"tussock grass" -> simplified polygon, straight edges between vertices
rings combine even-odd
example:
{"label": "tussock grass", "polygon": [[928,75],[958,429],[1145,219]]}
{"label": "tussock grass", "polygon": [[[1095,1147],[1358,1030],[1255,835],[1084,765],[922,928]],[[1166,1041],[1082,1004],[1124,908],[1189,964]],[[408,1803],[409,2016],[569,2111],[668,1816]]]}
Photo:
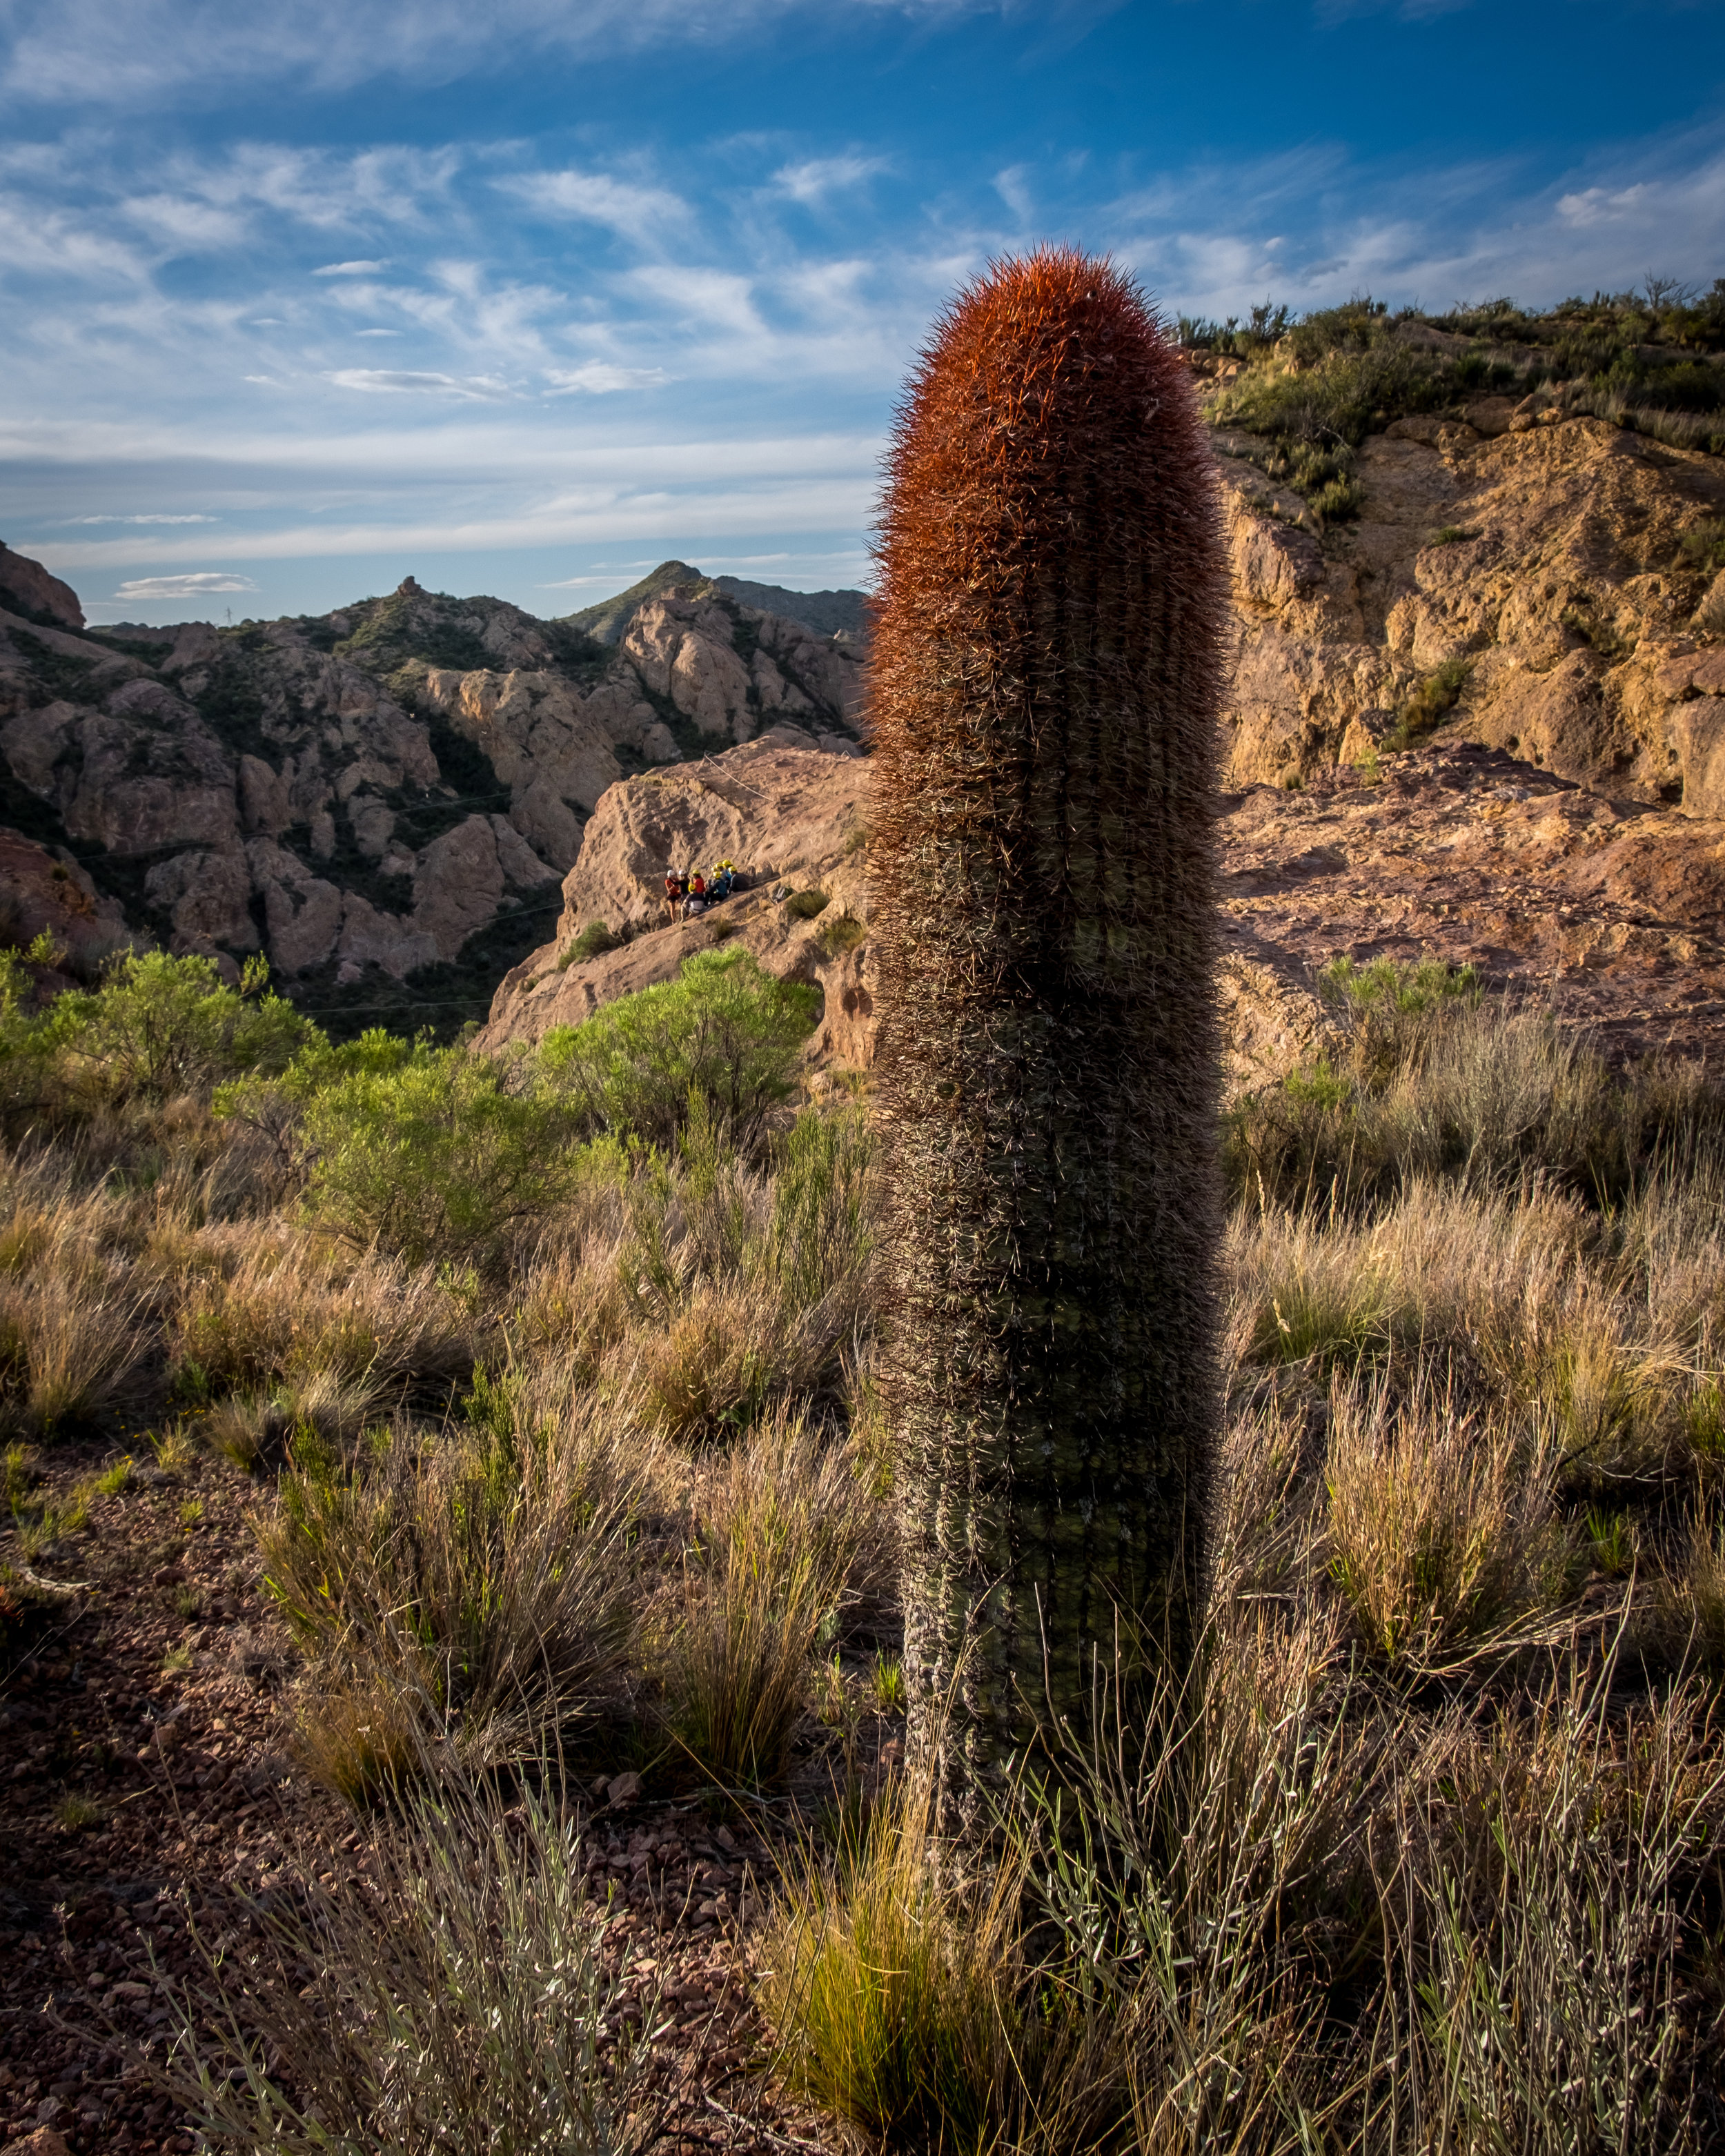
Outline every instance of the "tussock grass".
{"label": "tussock grass", "polygon": [[209,1240],[219,1255],[219,1269],[193,1274],[172,1319],[172,1368],[181,1380],[207,1392],[259,1389],[326,1373],[351,1383],[362,1381],[382,1393],[394,1385],[460,1377],[472,1368],[478,1339],[470,1309],[429,1268],[417,1272],[373,1255],[354,1256],[290,1228],[244,1228],[222,1231]]}
{"label": "tussock grass", "polygon": [[582,1844],[552,1790],[503,1794],[489,1784],[459,1779],[419,1792],[372,1825],[349,1884],[308,1887],[302,1900],[250,1908],[240,1928],[220,1940],[193,1933],[202,1968],[196,1981],[167,1993],[174,2040],[163,2059],[146,2054],[151,2074],[213,2142],[305,2156],[338,2147],[379,2152],[495,2148],[567,2151],[567,2156],[642,2156],[660,2138],[661,2107],[645,2084],[654,1997],[635,1998],[629,1964],[608,1975],[598,1955],[599,1916],[583,1887]]}
{"label": "tussock grass", "polygon": [[837,1635],[845,1603],[878,1596],[892,1562],[891,1532],[848,1450],[833,1445],[800,1417],[779,1414],[732,1455],[707,1465],[694,1491],[696,1527],[669,1602],[664,1677],[670,1729],[691,1758],[724,1787],[757,1787],[778,1777],[809,1704],[810,1666],[818,1643]]}
{"label": "tussock grass", "polygon": [[[276,1507],[257,1522],[268,1588],[315,1667],[319,1697],[333,1692],[355,1731],[382,1699],[427,1709],[425,1742],[448,1740],[473,1763],[513,1757],[531,1728],[570,1720],[590,1707],[627,1651],[638,1623],[632,1538],[655,1486],[651,1453],[554,1371],[477,1380],[463,1418],[436,1431],[383,1425],[343,1456],[303,1424],[295,1430]],[[341,1767],[326,1743],[315,1756],[336,1786],[368,1780],[372,1769]]]}
{"label": "tussock grass", "polygon": [[125,1286],[90,1271],[59,1271],[45,1265],[25,1276],[0,1281],[0,1414],[17,1428],[47,1435],[90,1416],[114,1398],[142,1353],[137,1300]]}
{"label": "tussock grass", "polygon": [[779,2036],[779,2068],[802,2092],[897,2147],[986,2147],[1012,2079],[1001,2077],[1016,2019],[1014,1993],[1023,1970],[1019,1921],[1019,1881],[1011,1866],[998,1871],[973,1894],[941,1872],[927,1790],[901,1779],[855,1835],[830,1856],[806,1846],[781,1897],[760,1953],[762,2002]]}
{"label": "tussock grass", "polygon": [[1331,1574],[1351,1608],[1368,1645],[1392,1662],[1409,1660],[1429,1668],[1512,1630],[1564,1599],[1572,1568],[1568,1541],[1556,1517],[1550,1456],[1527,1458],[1507,1423],[1456,1412],[1453,1402],[1425,1395],[1393,1408],[1387,1386],[1338,1383],[1332,1385],[1325,1468]]}
{"label": "tussock grass", "polygon": [[1533,1176],[1592,1202],[1624,1199],[1662,1161],[1688,1159],[1725,1134],[1725,1102],[1697,1068],[1654,1059],[1616,1075],[1589,1045],[1536,1007],[1505,1010],[1482,1001],[1464,974],[1451,992],[1423,995],[1407,969],[1389,968],[1401,984],[1363,997],[1358,989],[1385,972],[1384,963],[1358,975],[1331,968],[1317,982],[1337,1014],[1329,1050],[1314,1064],[1239,1102],[1228,1118],[1224,1154],[1235,1192],[1292,1203],[1333,1198],[1352,1210],[1386,1202],[1414,1180],[1451,1179],[1474,1188],[1515,1188]]}

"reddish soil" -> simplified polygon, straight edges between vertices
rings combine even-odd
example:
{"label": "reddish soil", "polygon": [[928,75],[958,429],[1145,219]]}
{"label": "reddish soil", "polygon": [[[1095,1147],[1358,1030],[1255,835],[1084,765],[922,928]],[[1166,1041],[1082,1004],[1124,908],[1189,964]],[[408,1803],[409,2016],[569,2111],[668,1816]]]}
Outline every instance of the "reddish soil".
{"label": "reddish soil", "polygon": [[1291,986],[1337,954],[1410,959],[1429,955],[1476,965],[1490,987],[1547,1004],[1561,1021],[1588,1030],[1613,1057],[1661,1050],[1720,1065],[1725,1053],[1725,824],[1588,793],[1504,752],[1466,744],[1385,757],[1377,783],[1356,769],[1337,769],[1297,793],[1262,787],[1224,797],[1218,832],[1225,952],[1264,966]]}

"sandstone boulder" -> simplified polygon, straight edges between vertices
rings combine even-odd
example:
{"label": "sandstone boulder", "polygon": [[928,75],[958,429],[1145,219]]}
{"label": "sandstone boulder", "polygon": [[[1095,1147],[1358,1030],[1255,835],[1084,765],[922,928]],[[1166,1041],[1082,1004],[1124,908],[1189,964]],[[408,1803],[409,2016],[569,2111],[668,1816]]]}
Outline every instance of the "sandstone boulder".
{"label": "sandstone boulder", "polygon": [[69,629],[78,630],[85,627],[85,616],[74,591],[33,559],[18,554],[0,542],[0,603],[24,616],[48,616]]}

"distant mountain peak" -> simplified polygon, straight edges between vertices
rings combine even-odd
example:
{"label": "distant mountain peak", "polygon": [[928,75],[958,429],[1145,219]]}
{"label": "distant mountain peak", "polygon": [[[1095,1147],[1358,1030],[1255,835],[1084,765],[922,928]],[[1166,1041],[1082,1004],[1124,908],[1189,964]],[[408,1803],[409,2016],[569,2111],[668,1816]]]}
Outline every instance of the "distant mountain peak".
{"label": "distant mountain peak", "polygon": [[724,576],[711,576],[692,564],[674,558],[665,561],[626,590],[564,618],[570,624],[607,646],[620,643],[639,609],[675,589],[697,597],[721,596],[740,604],[794,621],[821,637],[837,637],[851,644],[865,641],[868,629],[867,596],[859,590],[835,589],[809,593]]}

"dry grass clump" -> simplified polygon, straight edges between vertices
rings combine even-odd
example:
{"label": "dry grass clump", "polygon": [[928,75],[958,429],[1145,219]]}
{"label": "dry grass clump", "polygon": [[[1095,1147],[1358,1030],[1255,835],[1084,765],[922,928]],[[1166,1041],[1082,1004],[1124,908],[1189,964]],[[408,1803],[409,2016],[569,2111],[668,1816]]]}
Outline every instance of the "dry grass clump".
{"label": "dry grass clump", "polygon": [[726,1787],[757,1787],[778,1777],[809,1704],[810,1664],[818,1645],[839,1635],[846,1604],[880,1596],[892,1562],[891,1529],[849,1449],[834,1445],[802,1417],[779,1413],[732,1454],[705,1464],[692,1494],[695,1527],[664,1614],[663,1672],[669,1724],[678,1742],[702,1768]]}
{"label": "dry grass clump", "polygon": [[144,1352],[136,1297],[124,1282],[54,1270],[44,1265],[27,1276],[0,1280],[0,1424],[47,1435],[90,1416],[114,1399]]}
{"label": "dry grass clump", "polygon": [[470,1762],[515,1757],[533,1729],[568,1722],[589,1707],[627,1653],[639,1620],[634,1534],[655,1489],[655,1462],[648,1446],[552,1373],[526,1382],[480,1373],[462,1419],[434,1432],[400,1424],[378,1429],[341,1455],[301,1424],[295,1432],[275,1508],[256,1523],[270,1589],[313,1665],[314,1696],[305,1721],[318,1728],[318,1763],[335,1784],[366,1782],[371,1768],[341,1767],[324,1702],[333,1697],[354,1732],[377,1737],[373,1709],[387,1702],[385,1757],[395,1755],[403,1703],[413,1703],[427,1745],[448,1740]]}
{"label": "dry grass clump", "polygon": [[212,2142],[311,2156],[337,2148],[415,2156],[428,2149],[552,2151],[568,2156],[641,2156],[660,2138],[661,2107],[646,2084],[654,2002],[634,2003],[629,1963],[608,1974],[598,1953],[601,1915],[587,1897],[577,1830],[551,1791],[504,1794],[488,1783],[459,1779],[420,1791],[371,1828],[346,1885],[309,1885],[300,1900],[251,1907],[241,1924],[218,1941],[193,1933],[203,1972],[196,1984],[164,1994],[173,2035],[164,2061],[148,2059],[155,2077]]}
{"label": "dry grass clump", "polygon": [[1329,1433],[1325,1460],[1330,1572],[1372,1649],[1392,1663],[1406,1661],[1430,1669],[1514,1631],[1564,1599],[1573,1571],[1569,1539],[1555,1516],[1549,1452],[1529,1458],[1507,1421],[1456,1412],[1453,1402],[1425,1395],[1394,1408],[1386,1387],[1337,1381],[1331,1386]]}
{"label": "dry grass clump", "polygon": [[1618,1075],[1590,1045],[1536,1006],[1507,1009],[1481,998],[1470,970],[1440,979],[1442,968],[1378,966],[1358,971],[1340,962],[1317,978],[1336,1019],[1327,1050],[1316,1062],[1240,1101],[1228,1117],[1224,1156],[1237,1194],[1260,1193],[1288,1204],[1332,1198],[1345,1206],[1382,1204],[1414,1179],[1456,1180],[1475,1189],[1510,1187],[1535,1175],[1590,1199],[1623,1196],[1659,1162],[1683,1157],[1725,1131],[1721,1098],[1698,1067],[1655,1059]]}
{"label": "dry grass clump", "polygon": [[209,1393],[265,1388],[324,1373],[378,1389],[462,1376],[473,1366],[478,1332],[470,1303],[429,1268],[416,1272],[372,1254],[357,1257],[287,1227],[228,1229],[209,1240],[221,1255],[220,1270],[201,1270],[189,1276],[171,1322],[171,1368],[179,1383]]}
{"label": "dry grass clump", "polygon": [[260,1392],[233,1394],[207,1410],[197,1432],[202,1442],[248,1474],[285,1464],[288,1438],[295,1431],[308,1433],[328,1452],[340,1454],[353,1450],[386,1397],[386,1389],[363,1379],[351,1384],[327,1368],[316,1369],[302,1382]]}
{"label": "dry grass clump", "polygon": [[791,1871],[758,1951],[762,2003],[780,2039],[777,2065],[801,2092],[897,2147],[988,2147],[1020,2076],[1012,2071],[1024,1964],[1019,1921],[1021,1879],[1014,1866],[1000,1867],[973,1893],[941,1871],[925,1791],[902,1779],[874,1811],[859,1835],[826,1859],[809,1847]]}

